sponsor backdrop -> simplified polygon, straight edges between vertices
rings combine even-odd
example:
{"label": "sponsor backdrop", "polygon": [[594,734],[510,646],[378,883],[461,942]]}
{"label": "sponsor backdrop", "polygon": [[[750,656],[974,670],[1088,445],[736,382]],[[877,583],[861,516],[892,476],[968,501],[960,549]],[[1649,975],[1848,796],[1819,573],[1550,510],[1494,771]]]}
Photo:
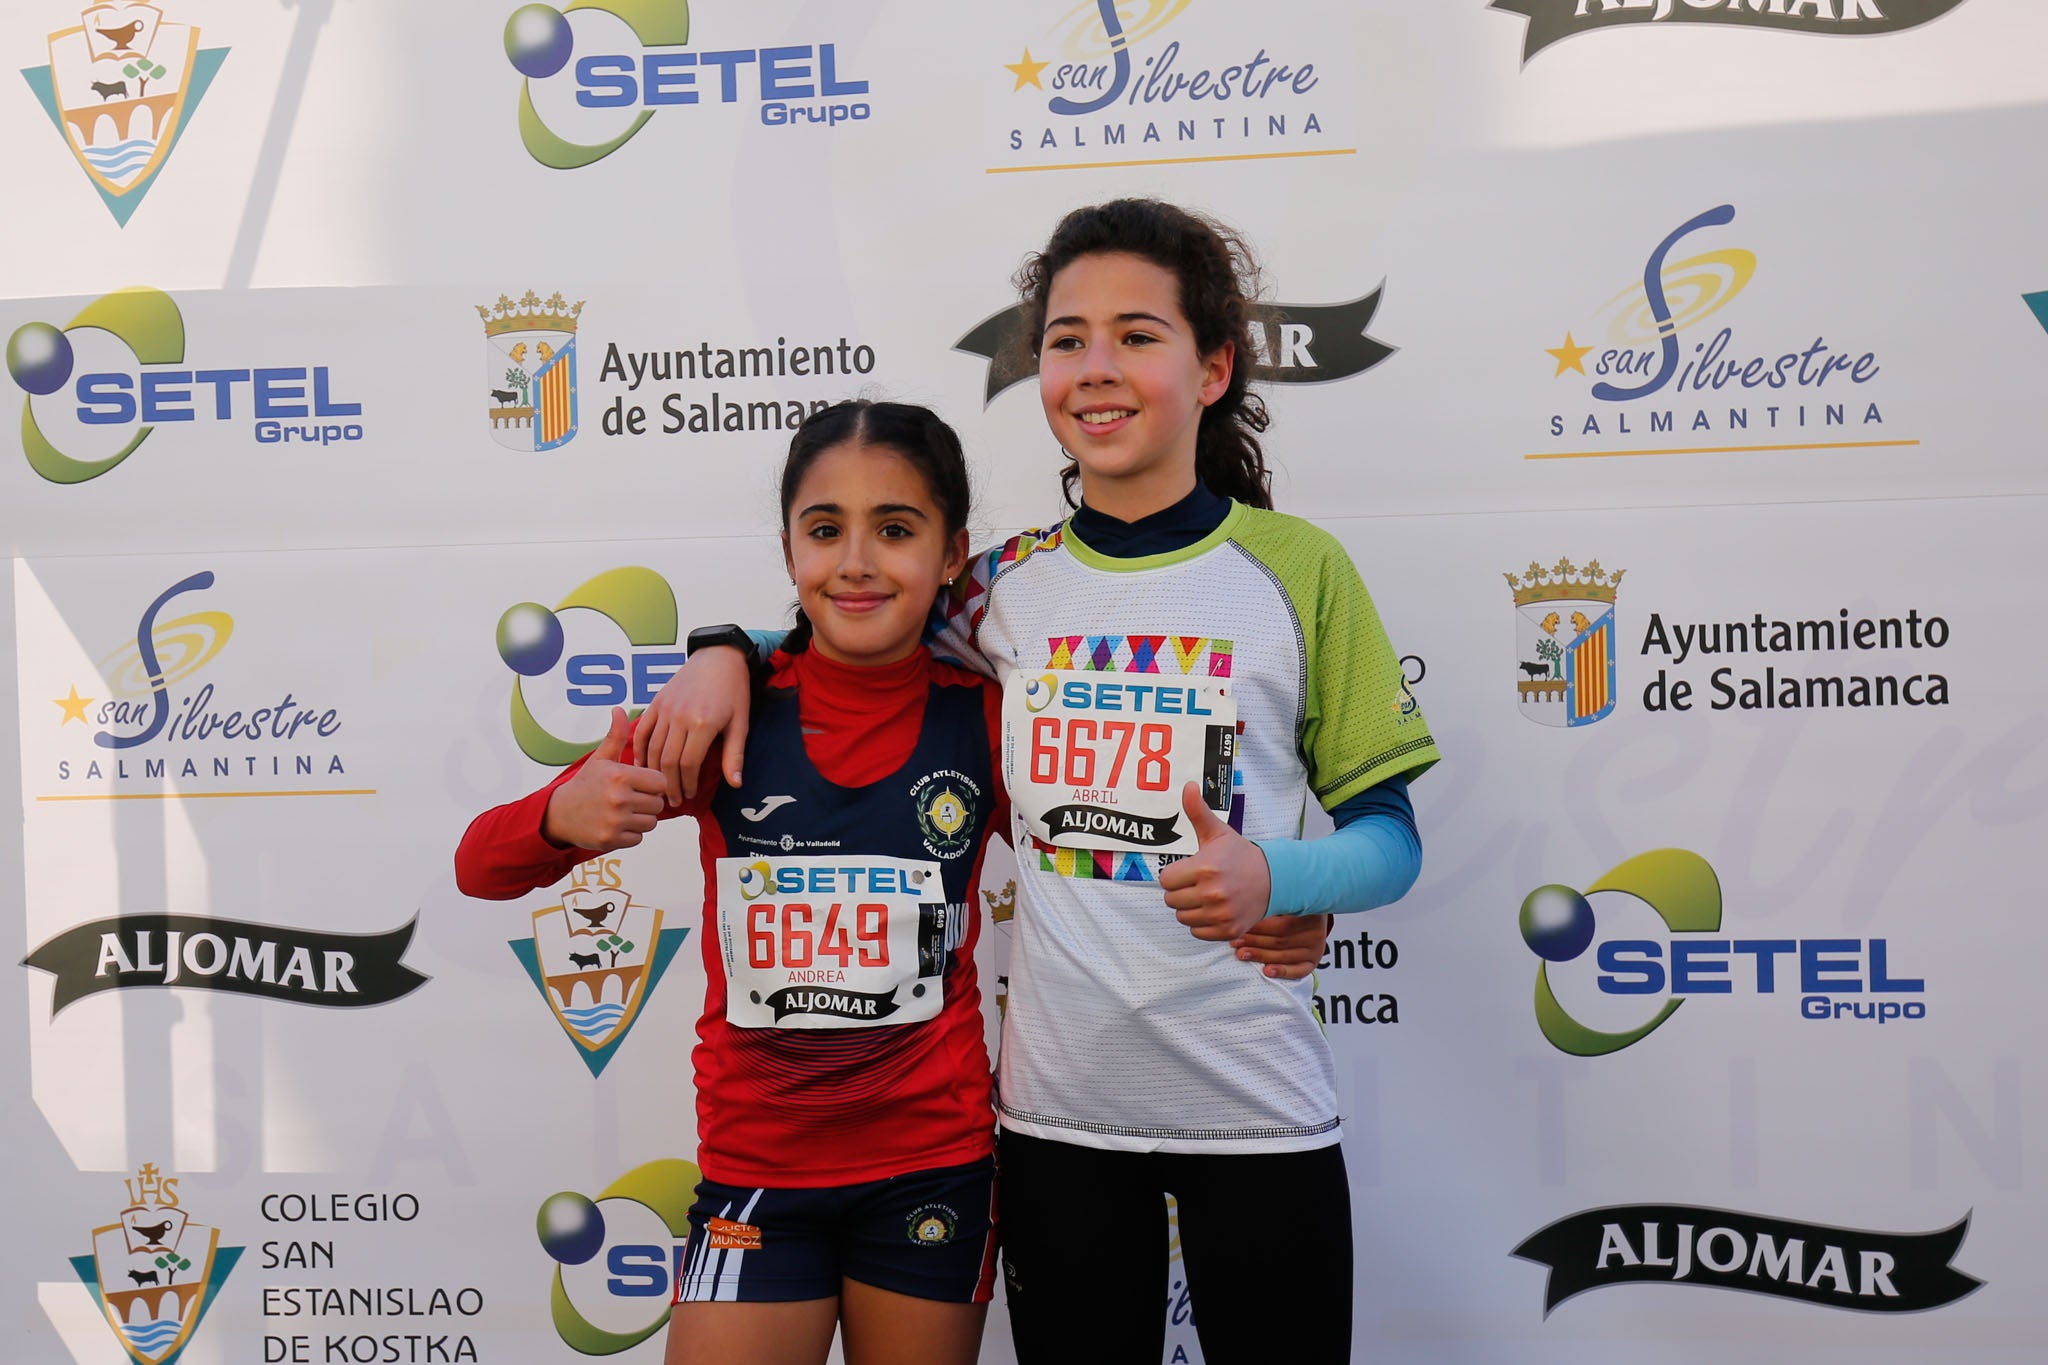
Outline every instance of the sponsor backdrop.
{"label": "sponsor backdrop", "polygon": [[[1017,357],[1009,273],[1068,207],[1134,191],[1203,206],[1245,230],[1268,270],[1258,330],[1280,504],[1333,530],[1361,565],[1447,758],[1416,790],[1427,867],[1399,907],[1339,921],[1317,986],[1341,1081],[1356,1224],[1358,1353],[1382,1361],[2035,1360],[2048,1333],[2039,855],[2048,829],[2042,384],[2048,383],[2048,14],[2030,0],[1025,0],[1021,3],[579,0],[574,5],[18,0],[0,13],[0,282],[3,701],[4,883],[21,888],[0,993],[10,1362],[658,1361],[697,1168],[688,1051],[702,988],[694,833],[684,825],[513,904],[465,901],[450,856],[470,816],[545,781],[674,670],[691,625],[782,615],[772,472],[804,412],[854,393],[928,401],[962,429],[979,475],[981,539],[1057,515],[1057,457]],[[1343,1311],[1286,1292],[1288,1214],[1321,1190],[1248,1190],[1273,1256],[1277,1346],[1292,1315]],[[1006,854],[980,887],[994,1037],[1015,896]],[[1179,1261],[1159,1290],[1171,1361],[1201,1358]],[[983,1355],[1011,1360],[1000,1302]]]}

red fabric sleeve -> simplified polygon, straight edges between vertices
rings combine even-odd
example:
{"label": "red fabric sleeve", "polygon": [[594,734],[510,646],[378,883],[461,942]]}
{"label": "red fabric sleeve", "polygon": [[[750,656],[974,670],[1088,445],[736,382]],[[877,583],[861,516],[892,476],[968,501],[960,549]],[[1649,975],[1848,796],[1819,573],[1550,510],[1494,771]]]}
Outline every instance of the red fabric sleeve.
{"label": "red fabric sleeve", "polygon": [[510,900],[559,879],[577,864],[600,855],[594,850],[560,847],[549,842],[539,831],[553,790],[580,768],[581,759],[541,789],[515,801],[485,811],[472,821],[455,852],[456,883],[461,893],[475,899]]}

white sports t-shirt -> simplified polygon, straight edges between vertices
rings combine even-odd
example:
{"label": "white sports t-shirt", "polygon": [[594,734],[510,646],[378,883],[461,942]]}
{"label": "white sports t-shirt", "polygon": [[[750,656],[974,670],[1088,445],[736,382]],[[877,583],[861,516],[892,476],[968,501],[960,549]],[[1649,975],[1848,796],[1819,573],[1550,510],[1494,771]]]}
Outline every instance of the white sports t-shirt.
{"label": "white sports t-shirt", "polygon": [[[1091,674],[1153,675],[1144,684],[1167,684],[1177,677],[1229,678],[1238,732],[1230,823],[1249,838],[1299,837],[1311,792],[1328,808],[1394,775],[1417,775],[1439,755],[1355,567],[1333,537],[1300,519],[1236,504],[1214,532],[1181,551],[1135,559],[1107,559],[1082,544],[1068,527],[1022,535],[976,561],[972,578],[958,587],[938,649],[983,656],[998,679]],[[1013,814],[1021,890],[998,1076],[1002,1125],[1027,1135],[1116,1150],[1233,1154],[1317,1149],[1337,1140],[1339,1125],[1331,1057],[1311,1004],[1312,983],[1274,981],[1223,943],[1198,940],[1173,916],[1157,883],[1160,854],[1053,847],[1032,837]]]}

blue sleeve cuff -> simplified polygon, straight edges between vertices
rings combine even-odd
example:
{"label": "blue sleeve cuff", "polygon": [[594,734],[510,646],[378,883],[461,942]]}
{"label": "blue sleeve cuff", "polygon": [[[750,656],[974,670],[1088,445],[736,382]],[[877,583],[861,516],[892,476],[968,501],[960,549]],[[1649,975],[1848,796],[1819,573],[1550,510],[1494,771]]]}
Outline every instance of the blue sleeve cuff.
{"label": "blue sleeve cuff", "polygon": [[1277,839],[1256,841],[1267,860],[1271,880],[1270,911],[1276,914],[1339,914],[1366,910],[1398,901],[1415,883],[1421,868],[1421,847],[1405,778],[1394,777],[1352,797],[1330,812],[1338,828],[1319,839]]}

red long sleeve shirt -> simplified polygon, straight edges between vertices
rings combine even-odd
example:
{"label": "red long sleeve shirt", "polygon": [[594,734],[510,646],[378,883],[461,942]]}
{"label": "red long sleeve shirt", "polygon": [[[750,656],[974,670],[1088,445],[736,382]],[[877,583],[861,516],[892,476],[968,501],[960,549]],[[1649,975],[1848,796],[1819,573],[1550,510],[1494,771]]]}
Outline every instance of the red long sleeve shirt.
{"label": "red long sleeve shirt", "polygon": [[[987,838],[1008,822],[998,760],[1000,693],[986,678],[935,661],[922,649],[898,664],[866,669],[837,664],[811,651],[774,658],[769,690],[748,739],[743,786],[737,793],[705,780],[697,797],[662,813],[697,817],[707,895],[701,942],[708,989],[694,1053],[699,1121],[699,1164],[709,1178],[728,1184],[789,1187],[853,1183],[975,1160],[991,1151],[990,1079],[972,955],[979,921],[972,902]],[[719,860],[760,858],[787,865],[791,847],[830,845],[837,860],[868,854],[939,862],[950,919],[939,1013],[918,1023],[836,1028],[739,1027],[730,1022],[720,916],[747,908],[720,905]],[[479,815],[455,855],[458,885],[469,896],[505,900],[552,883],[596,851],[554,846],[540,832],[552,792],[583,768],[580,760],[536,793]],[[735,919],[724,937],[745,931]]]}

